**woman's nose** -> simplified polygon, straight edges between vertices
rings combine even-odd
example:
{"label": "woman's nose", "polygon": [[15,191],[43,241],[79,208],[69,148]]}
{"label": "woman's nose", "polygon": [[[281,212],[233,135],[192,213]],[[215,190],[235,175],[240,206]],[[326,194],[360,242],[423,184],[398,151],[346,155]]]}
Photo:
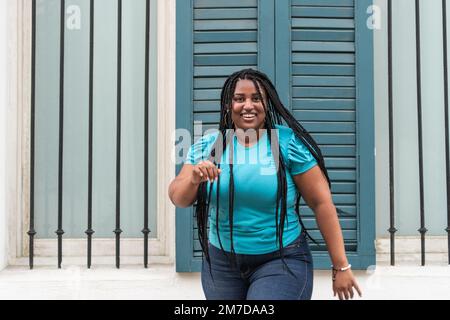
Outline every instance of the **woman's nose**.
{"label": "woman's nose", "polygon": [[245,109],[253,109],[254,107],[253,108],[253,104],[251,100],[252,99],[248,99],[245,101],[244,108]]}

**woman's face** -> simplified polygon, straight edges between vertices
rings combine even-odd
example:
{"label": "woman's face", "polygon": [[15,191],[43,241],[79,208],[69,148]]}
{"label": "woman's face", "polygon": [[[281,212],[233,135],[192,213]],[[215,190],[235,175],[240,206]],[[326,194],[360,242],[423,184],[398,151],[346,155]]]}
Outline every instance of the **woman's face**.
{"label": "woman's face", "polygon": [[265,93],[260,86],[260,91],[263,97],[260,97],[252,80],[242,79],[237,82],[234,94],[232,100],[231,117],[237,129],[244,129],[242,130],[253,129],[257,130],[264,128],[264,124],[266,115],[263,104],[262,99],[265,99]]}

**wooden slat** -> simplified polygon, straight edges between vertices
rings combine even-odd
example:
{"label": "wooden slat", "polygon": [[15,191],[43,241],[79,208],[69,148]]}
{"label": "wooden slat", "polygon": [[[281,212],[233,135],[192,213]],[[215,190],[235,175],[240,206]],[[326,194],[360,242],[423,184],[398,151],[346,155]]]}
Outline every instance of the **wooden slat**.
{"label": "wooden slat", "polygon": [[292,94],[293,98],[355,98],[356,92],[355,87],[293,87]]}
{"label": "wooden slat", "polygon": [[311,109],[334,109],[351,110],[355,110],[356,102],[355,104],[355,99],[319,99],[297,98],[293,98],[292,101],[292,107],[294,110]]}
{"label": "wooden slat", "polygon": [[292,51],[297,52],[355,52],[355,46],[354,42],[340,42],[326,41],[328,42],[322,41],[292,41]]}
{"label": "wooden slat", "polygon": [[355,158],[331,158],[325,157],[325,166],[330,169],[352,169],[356,168],[356,162]]}
{"label": "wooden slat", "polygon": [[194,55],[194,66],[225,66],[230,65],[235,66],[242,65],[257,64],[257,54],[221,54],[219,55]]}
{"label": "wooden slat", "polygon": [[239,42],[257,42],[257,31],[216,31],[218,32],[210,31],[198,31],[194,33],[194,43],[214,43],[229,42],[227,43],[234,42],[232,43]]}
{"label": "wooden slat", "polygon": [[354,41],[355,35],[354,30],[337,30],[333,29],[329,30],[315,29],[292,29],[291,36],[293,41]]}
{"label": "wooden slat", "polygon": [[331,133],[335,132],[342,133],[351,133],[355,132],[356,128],[355,122],[312,122],[302,121],[301,123],[305,128],[308,131],[312,133]]}
{"label": "wooden slat", "polygon": [[354,146],[330,146],[324,145],[326,146],[320,146],[321,151],[324,157],[325,156],[354,156],[356,151],[356,147]]}
{"label": "wooden slat", "polygon": [[293,75],[320,75],[343,76],[355,76],[355,66],[350,64],[343,65],[329,64],[293,64],[292,71]]}
{"label": "wooden slat", "polygon": [[303,121],[355,121],[355,112],[346,110],[344,111],[339,111],[317,110],[294,110],[293,113],[296,119],[298,119],[302,122]]}
{"label": "wooden slat", "polygon": [[224,76],[228,76],[234,72],[238,71],[245,68],[252,68],[256,69],[256,65],[252,65],[242,66],[239,65],[235,66],[207,66],[209,67],[202,66],[194,67],[194,77],[205,76],[217,77]]}
{"label": "wooden slat", "polygon": [[207,0],[195,0],[194,3],[194,8],[224,8],[228,9],[232,7],[257,7],[257,0],[213,0],[215,1]]}
{"label": "wooden slat", "polygon": [[328,6],[345,7],[345,6],[349,7],[353,7],[354,5],[354,0],[292,0],[291,4],[294,6],[318,6],[320,7],[324,6]]}
{"label": "wooden slat", "polygon": [[326,134],[318,133],[316,134],[312,134],[312,135],[315,140],[319,145],[323,144],[332,145],[353,145],[356,143],[356,139],[355,134],[337,134],[339,133],[331,134]]}
{"label": "wooden slat", "polygon": [[214,100],[210,101],[194,101],[194,112],[198,112],[213,111],[219,112],[220,108],[220,100]]}
{"label": "wooden slat", "polygon": [[351,86],[355,86],[355,77],[351,76],[344,77],[342,76],[292,76],[292,85],[295,86],[332,86],[336,87],[343,86],[347,87]]}
{"label": "wooden slat", "polygon": [[[335,206],[346,213],[346,215],[340,218],[340,220],[349,219],[353,219],[356,217],[356,212],[357,210],[355,205],[345,206],[347,205],[337,205],[339,206]],[[305,219],[315,218],[315,214],[311,208],[310,208],[306,205],[301,205],[299,209],[303,221],[307,220]]]}
{"label": "wooden slat", "polygon": [[194,100],[219,100],[220,98],[220,96],[221,90],[217,89],[207,89],[205,90],[195,90],[194,93]]}
{"label": "wooden slat", "polygon": [[353,64],[355,61],[355,55],[351,53],[292,53],[292,63],[318,63],[339,64],[341,63],[346,64]]}
{"label": "wooden slat", "polygon": [[194,44],[194,54],[206,54],[229,53],[257,53],[257,42],[250,42],[248,43],[210,43]]}
{"label": "wooden slat", "polygon": [[354,29],[354,19],[333,19],[311,18],[292,18],[292,28],[306,28],[337,29]]}
{"label": "wooden slat", "polygon": [[218,19],[257,19],[257,8],[227,8],[225,9],[194,9],[194,19],[203,19],[207,20]]}
{"label": "wooden slat", "polygon": [[329,178],[333,181],[356,181],[356,174],[355,170],[346,170],[330,169],[332,170],[328,170]]}
{"label": "wooden slat", "polygon": [[318,7],[296,6],[291,7],[291,16],[295,18],[300,17],[313,17],[334,18],[354,18],[354,8],[350,7]]}
{"label": "wooden slat", "polygon": [[213,30],[257,30],[257,20],[239,20],[198,20],[194,21],[194,30],[198,31]]}
{"label": "wooden slat", "polygon": [[194,89],[208,89],[212,88],[217,89],[221,89],[226,79],[225,77],[219,77],[215,78],[195,78],[194,81]]}

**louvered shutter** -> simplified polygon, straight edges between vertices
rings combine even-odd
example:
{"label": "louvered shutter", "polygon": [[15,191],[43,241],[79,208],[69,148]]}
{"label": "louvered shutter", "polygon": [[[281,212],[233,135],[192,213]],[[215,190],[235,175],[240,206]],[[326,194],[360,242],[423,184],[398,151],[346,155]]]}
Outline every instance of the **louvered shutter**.
{"label": "louvered shutter", "polygon": [[[352,264],[356,267],[363,268],[374,263],[373,239],[374,235],[373,180],[373,152],[373,131],[372,98],[371,77],[371,31],[365,28],[366,11],[371,1],[359,0],[356,5],[353,0],[244,0],[238,1],[200,0],[188,1],[180,0],[177,18],[177,43],[178,47],[177,68],[177,127],[193,128],[194,121],[201,121],[204,129],[217,128],[220,104],[220,89],[228,75],[245,67],[257,68],[267,73],[274,81],[284,103],[311,133],[322,149],[332,182],[333,202],[345,213],[340,215],[346,249]],[[193,209],[177,209],[177,271],[200,271],[201,255]],[[311,235],[323,245],[318,246],[311,244],[316,268],[329,268],[330,261],[312,210],[302,203],[301,211],[306,227],[311,230]],[[363,74],[364,63],[369,63],[369,69]],[[359,109],[365,100],[367,108]],[[367,209],[361,214],[361,205]],[[361,172],[365,168],[370,171]]]}

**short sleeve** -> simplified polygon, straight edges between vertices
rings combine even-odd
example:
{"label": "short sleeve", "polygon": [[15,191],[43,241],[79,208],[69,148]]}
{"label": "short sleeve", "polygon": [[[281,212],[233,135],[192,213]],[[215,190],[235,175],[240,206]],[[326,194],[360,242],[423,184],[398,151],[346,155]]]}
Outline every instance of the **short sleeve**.
{"label": "short sleeve", "polygon": [[203,136],[199,139],[189,148],[188,153],[186,157],[185,164],[190,164],[194,165],[198,163],[203,160],[207,160],[209,158],[209,154],[212,148],[214,143],[217,136],[217,132],[216,134],[209,134]]}
{"label": "short sleeve", "polygon": [[307,171],[318,164],[316,160],[309,150],[299,138],[292,131],[292,136],[289,142],[288,149],[288,158],[289,168],[292,175],[296,175]]}

